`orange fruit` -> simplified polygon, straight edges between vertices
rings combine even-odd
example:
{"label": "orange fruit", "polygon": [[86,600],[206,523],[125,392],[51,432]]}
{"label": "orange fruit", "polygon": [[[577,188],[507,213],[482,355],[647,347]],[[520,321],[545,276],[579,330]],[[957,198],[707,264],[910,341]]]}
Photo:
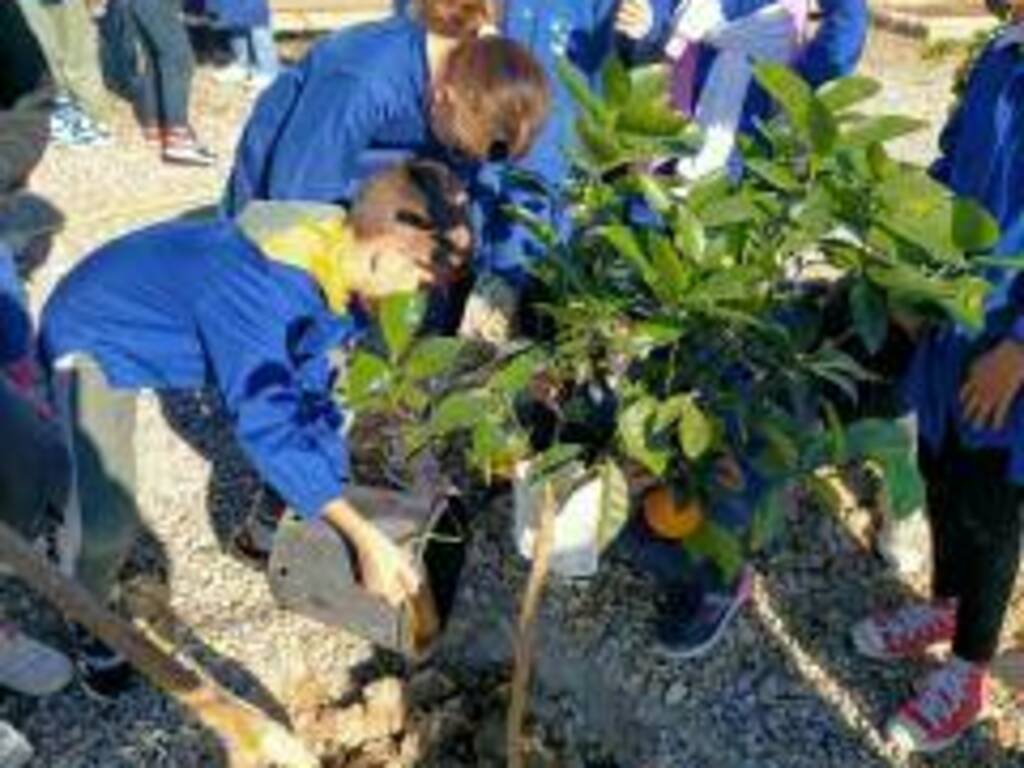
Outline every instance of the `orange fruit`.
{"label": "orange fruit", "polygon": [[681,541],[692,537],[701,526],[704,520],[704,512],[698,497],[692,496],[680,500],[672,488],[665,486],[658,486],[645,495],[643,503],[643,512],[646,523],[655,534],[664,539],[675,541]]}

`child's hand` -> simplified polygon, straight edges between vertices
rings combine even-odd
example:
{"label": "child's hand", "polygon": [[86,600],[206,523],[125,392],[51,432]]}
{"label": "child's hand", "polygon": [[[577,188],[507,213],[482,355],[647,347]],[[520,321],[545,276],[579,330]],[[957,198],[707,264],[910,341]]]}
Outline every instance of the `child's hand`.
{"label": "child's hand", "polygon": [[373,526],[368,524],[351,538],[357,552],[362,585],[369,592],[382,598],[393,606],[398,607],[412,600],[422,589],[422,579],[406,552],[397,546],[394,542]]}
{"label": "child's hand", "polygon": [[646,37],[651,33],[654,23],[654,12],[649,0],[623,0],[618,11],[615,22],[615,29],[626,37],[633,40],[640,40]]}
{"label": "child's hand", "polygon": [[977,428],[1001,429],[1004,425],[1010,410],[1024,382],[1024,346],[1013,340],[1005,340],[977,360],[972,366],[965,382],[960,391],[960,398],[965,418]]}

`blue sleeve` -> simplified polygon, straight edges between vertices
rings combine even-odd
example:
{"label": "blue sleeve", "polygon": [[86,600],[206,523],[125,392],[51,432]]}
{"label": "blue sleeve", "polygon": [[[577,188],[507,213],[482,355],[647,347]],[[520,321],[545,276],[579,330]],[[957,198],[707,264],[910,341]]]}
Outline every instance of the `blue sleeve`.
{"label": "blue sleeve", "polygon": [[24,295],[13,256],[0,243],[0,366],[12,364],[25,357],[30,348],[31,330],[31,322],[24,301]]}
{"label": "blue sleeve", "polygon": [[340,430],[341,418],[328,386],[321,391],[309,391],[289,352],[289,334],[294,330],[286,320],[288,308],[273,306],[275,300],[262,289],[266,281],[249,281],[240,274],[221,290],[214,291],[217,298],[201,310],[200,332],[217,387],[231,416],[239,444],[262,478],[272,486],[298,514],[308,519],[319,516],[327,503],[339,497],[349,479],[348,451]]}
{"label": "blue sleeve", "polygon": [[870,21],[867,0],[819,0],[823,19],[814,36],[804,48],[797,62],[796,69],[812,86],[817,87],[831,80],[851,74],[855,71],[860,60],[867,38]]}

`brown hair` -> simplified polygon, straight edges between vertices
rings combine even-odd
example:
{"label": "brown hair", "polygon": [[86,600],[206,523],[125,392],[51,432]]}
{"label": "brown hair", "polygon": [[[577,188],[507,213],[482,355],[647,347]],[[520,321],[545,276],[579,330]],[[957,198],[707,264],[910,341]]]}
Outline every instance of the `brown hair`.
{"label": "brown hair", "polygon": [[[472,233],[468,192],[464,185],[450,169],[438,162],[416,159],[401,164],[377,174],[366,183],[353,202],[348,218],[356,239],[367,239],[388,233],[401,226],[427,231],[432,235],[435,245],[433,253],[429,255],[431,266],[440,281],[450,280],[466,266],[472,253]],[[411,254],[410,259],[422,261],[425,254]]]}
{"label": "brown hair", "polygon": [[475,37],[483,27],[496,24],[499,14],[499,9],[495,0],[414,0],[413,11],[430,32],[447,37],[460,38]]}
{"label": "brown hair", "polygon": [[544,123],[551,103],[550,85],[543,68],[525,48],[515,42],[497,37],[463,39],[449,54],[432,90],[431,125],[439,140],[477,160],[515,158],[526,154]]}

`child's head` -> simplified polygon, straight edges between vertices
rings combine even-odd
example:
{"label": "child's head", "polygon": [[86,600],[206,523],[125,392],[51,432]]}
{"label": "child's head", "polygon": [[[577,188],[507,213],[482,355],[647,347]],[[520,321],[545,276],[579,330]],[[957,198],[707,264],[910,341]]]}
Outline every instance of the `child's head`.
{"label": "child's head", "polygon": [[378,174],[364,186],[351,207],[349,221],[357,243],[354,279],[357,291],[365,298],[371,300],[389,294],[409,292],[452,281],[466,268],[472,253],[473,241],[469,210],[469,198],[464,186],[448,168],[436,162],[424,160],[412,160]]}
{"label": "child's head", "polygon": [[1024,0],[986,0],[991,11],[1002,18],[1007,18],[1015,22],[1024,21]]}
{"label": "child's head", "polygon": [[461,40],[447,55],[431,90],[431,126],[438,140],[477,161],[522,157],[528,151],[546,119],[551,99],[550,87],[544,69],[524,47],[512,41],[498,37],[470,37]]}
{"label": "child's head", "polygon": [[482,30],[496,26],[499,14],[497,4],[492,0],[417,0],[413,5],[414,12],[430,32],[447,37],[460,39],[478,36]]}

